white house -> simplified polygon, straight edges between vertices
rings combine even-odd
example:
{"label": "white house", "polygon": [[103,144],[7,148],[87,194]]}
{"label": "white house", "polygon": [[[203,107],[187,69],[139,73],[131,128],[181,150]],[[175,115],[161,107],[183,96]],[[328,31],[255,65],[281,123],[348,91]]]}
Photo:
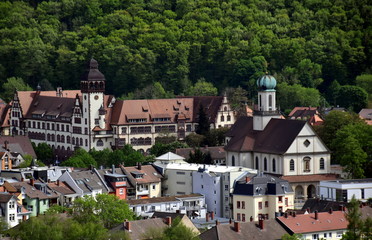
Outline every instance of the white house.
{"label": "white house", "polygon": [[128,200],[127,202],[129,206],[137,216],[146,217],[152,217],[154,212],[166,212],[173,213],[177,212],[182,214],[186,214],[190,218],[206,218],[206,210],[205,199],[204,195],[200,194],[188,194],[190,195],[185,195],[166,197],[161,197],[144,199]]}
{"label": "white house", "polygon": [[321,198],[325,200],[336,201],[342,201],[347,202],[351,200],[353,196],[358,200],[364,202],[371,198],[372,198],[372,179],[354,179],[350,180],[346,180],[324,181],[319,182],[319,194]]}

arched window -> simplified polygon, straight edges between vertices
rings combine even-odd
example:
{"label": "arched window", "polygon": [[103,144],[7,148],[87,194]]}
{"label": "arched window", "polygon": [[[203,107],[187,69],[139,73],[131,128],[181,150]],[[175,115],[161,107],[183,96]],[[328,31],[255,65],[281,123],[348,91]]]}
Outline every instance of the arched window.
{"label": "arched window", "polygon": [[258,157],[256,157],[255,162],[255,169],[259,170],[259,161]]}
{"label": "arched window", "polygon": [[235,166],[235,156],[232,156],[232,166]]}
{"label": "arched window", "polygon": [[98,148],[99,147],[100,147],[104,145],[103,141],[100,139],[99,139],[96,144]]}
{"label": "arched window", "polygon": [[311,158],[307,156],[306,158],[305,156],[303,160],[304,164],[304,172],[308,172],[312,171],[310,169],[310,162]]}
{"label": "arched window", "polygon": [[60,142],[60,135],[57,135],[57,142]]}
{"label": "arched window", "polygon": [[225,105],[224,110],[225,111],[227,111],[227,107]]}
{"label": "arched window", "polygon": [[294,171],[295,169],[295,163],[293,159],[291,159],[290,162],[290,171]]}
{"label": "arched window", "polygon": [[260,94],[259,97],[259,110],[262,111],[262,98]]}
{"label": "arched window", "polygon": [[272,160],[272,171],[275,172],[276,172],[276,161],[274,157]]}
{"label": "arched window", "polygon": [[88,141],[89,140],[85,139],[85,144],[86,148],[88,145]]}
{"label": "arched window", "polygon": [[264,171],[267,171],[267,159],[265,156],[264,161]]}
{"label": "arched window", "polygon": [[224,116],[222,114],[220,118],[221,122],[224,122]]}
{"label": "arched window", "polygon": [[80,146],[83,146],[83,140],[84,139],[80,138]]}
{"label": "arched window", "polygon": [[66,137],[66,142],[69,144],[71,140],[71,137],[69,136]]}
{"label": "arched window", "polygon": [[227,121],[231,121],[231,116],[229,114],[227,117]]}
{"label": "arched window", "polygon": [[319,167],[320,170],[324,170],[325,169],[324,158],[320,158]]}
{"label": "arched window", "polygon": [[61,142],[64,143],[65,142],[65,138],[64,135],[61,135]]}
{"label": "arched window", "polygon": [[75,139],[76,138],[72,137],[72,144],[75,145]]}

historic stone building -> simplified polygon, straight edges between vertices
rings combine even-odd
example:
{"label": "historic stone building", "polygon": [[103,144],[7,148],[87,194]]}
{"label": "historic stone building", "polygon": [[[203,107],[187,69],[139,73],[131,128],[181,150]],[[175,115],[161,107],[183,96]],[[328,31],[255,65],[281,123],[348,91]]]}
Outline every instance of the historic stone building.
{"label": "historic stone building", "polygon": [[217,128],[232,125],[235,121],[234,113],[228,103],[227,98],[222,96],[212,97],[186,97],[171,99],[129,100],[117,100],[114,96],[105,94],[105,76],[99,71],[97,60],[91,59],[85,72],[80,80],[81,90],[63,90],[59,88],[55,91],[41,91],[39,85],[37,91],[16,91],[12,102],[7,110],[2,126],[3,135],[7,133],[13,135],[25,135],[37,144],[45,142],[55,150],[56,160],[61,160],[70,155],[75,148],[80,147],[86,150],[92,149],[101,150],[105,148],[118,148],[130,143],[135,149],[145,152],[154,144],[159,136],[174,136],[179,140],[184,140],[185,136],[195,131],[198,120],[199,107],[202,106],[209,120],[211,128]]}

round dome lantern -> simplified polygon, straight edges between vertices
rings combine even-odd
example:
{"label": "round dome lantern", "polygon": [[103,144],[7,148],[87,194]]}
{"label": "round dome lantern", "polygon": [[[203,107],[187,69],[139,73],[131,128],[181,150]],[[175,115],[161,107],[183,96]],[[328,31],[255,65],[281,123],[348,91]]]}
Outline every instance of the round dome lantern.
{"label": "round dome lantern", "polygon": [[276,86],[276,79],[271,75],[265,74],[265,75],[258,79],[257,81],[257,85],[259,89],[264,90],[274,90]]}

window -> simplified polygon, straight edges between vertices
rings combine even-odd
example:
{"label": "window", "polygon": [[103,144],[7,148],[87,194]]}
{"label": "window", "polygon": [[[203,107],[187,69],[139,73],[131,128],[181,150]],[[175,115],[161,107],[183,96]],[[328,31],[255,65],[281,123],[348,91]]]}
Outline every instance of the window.
{"label": "window", "polygon": [[61,131],[64,131],[64,126],[65,125],[61,124]]}
{"label": "window", "polygon": [[9,221],[15,221],[15,214],[9,214]]}
{"label": "window", "polygon": [[242,222],[245,222],[246,221],[245,216],[245,214],[242,214]]}
{"label": "window", "polygon": [[37,122],[37,128],[40,129],[40,122]]}
{"label": "window", "polygon": [[224,122],[224,116],[222,114],[220,118],[221,122]]}
{"label": "window", "polygon": [[177,171],[176,174],[179,175],[185,175],[185,172],[183,172]]}
{"label": "window", "polygon": [[341,231],[337,231],[336,236],[338,237],[336,238],[341,238],[343,234],[343,232]]}
{"label": "window", "polygon": [[229,190],[229,186],[228,185],[224,185],[225,187],[225,191],[228,191]]}
{"label": "window", "polygon": [[272,110],[272,95],[269,95],[269,110]]}
{"label": "window", "polygon": [[310,172],[310,162],[311,158],[310,157],[306,157],[303,159],[304,163],[304,172]]}
{"label": "window", "polygon": [[14,201],[10,201],[9,204],[9,209],[14,209],[15,207],[15,202]]}
{"label": "window", "polygon": [[124,194],[124,189],[122,188],[119,189],[119,194],[122,195]]}
{"label": "window", "polygon": [[241,214],[239,213],[237,213],[237,221],[241,221]]}
{"label": "window", "polygon": [[267,159],[265,156],[264,161],[264,171],[267,171]]}
{"label": "window", "polygon": [[59,126],[61,125],[57,124],[56,125],[56,131],[59,131]]}
{"label": "window", "polygon": [[269,202],[267,201],[265,201],[265,208],[269,207]]}
{"label": "window", "polygon": [[55,130],[55,126],[53,122],[51,125],[51,129],[54,130]]}
{"label": "window", "polygon": [[69,132],[69,125],[66,125],[66,131]]}
{"label": "window", "polygon": [[156,189],[156,185],[154,183],[152,186],[152,190],[155,190]]}
{"label": "window", "polygon": [[240,206],[240,201],[237,201],[237,209],[240,209],[241,205]]}
{"label": "window", "polygon": [[272,171],[275,172],[276,172],[276,161],[274,157],[272,160]]}
{"label": "window", "polygon": [[285,206],[288,206],[288,198],[285,198]]}
{"label": "window", "polygon": [[281,205],[279,208],[279,212],[283,212],[283,207]]}
{"label": "window", "polygon": [[121,130],[121,134],[126,134],[127,130],[127,128],[126,127],[122,127]]}
{"label": "window", "polygon": [[99,147],[100,147],[104,145],[103,141],[100,139],[99,139],[96,144],[98,148]]}
{"label": "window", "polygon": [[290,171],[294,171],[295,167],[295,164],[293,159],[291,159],[290,162]]}
{"label": "window", "polygon": [[316,240],[319,239],[319,234],[313,234],[312,237],[312,239]]}
{"label": "window", "polygon": [[325,169],[324,160],[325,159],[321,158],[319,164],[319,168],[320,170],[324,170]]}
{"label": "window", "polygon": [[241,205],[242,209],[245,209],[245,201],[242,201],[242,207]]}
{"label": "window", "polygon": [[258,208],[259,210],[262,209],[262,202],[259,202],[258,204]]}
{"label": "window", "polygon": [[229,114],[227,117],[227,121],[231,121],[231,116]]}
{"label": "window", "polygon": [[259,170],[259,160],[257,156],[255,160],[255,166],[256,164],[255,169]]}
{"label": "window", "polygon": [[303,144],[307,147],[310,145],[310,141],[307,139],[306,139]]}
{"label": "window", "polygon": [[71,140],[70,136],[67,136],[66,138],[66,142],[69,144]]}
{"label": "window", "polygon": [[364,189],[361,189],[361,199],[364,199],[365,197]]}
{"label": "window", "polygon": [[204,189],[204,187],[205,186],[201,185],[201,188]]}
{"label": "window", "polygon": [[232,166],[235,166],[235,158],[236,157],[232,156]]}
{"label": "window", "polygon": [[278,202],[281,203],[282,203],[282,198],[284,197],[280,196],[278,198]]}
{"label": "window", "polygon": [[183,185],[185,185],[185,182],[176,182],[176,184]]}
{"label": "window", "polygon": [[324,238],[327,238],[327,233],[324,233],[323,237],[324,235]]}

